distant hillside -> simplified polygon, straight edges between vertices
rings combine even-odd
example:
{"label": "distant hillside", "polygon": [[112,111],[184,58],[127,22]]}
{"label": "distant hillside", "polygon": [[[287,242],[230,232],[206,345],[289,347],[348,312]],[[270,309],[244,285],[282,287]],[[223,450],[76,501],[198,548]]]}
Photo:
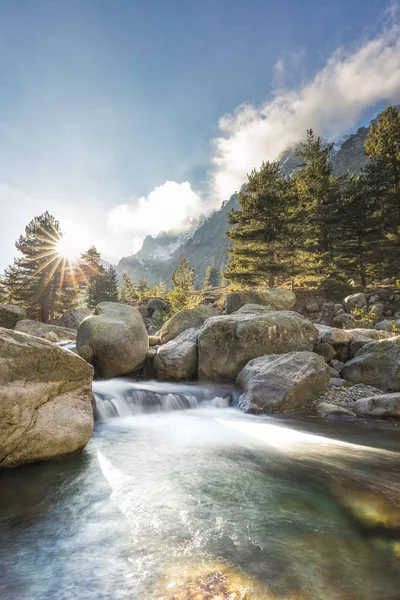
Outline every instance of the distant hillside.
{"label": "distant hillside", "polygon": [[[122,259],[117,266],[117,271],[121,276],[125,271],[135,282],[140,277],[146,277],[152,286],[161,279],[169,284],[172,272],[184,256],[188,258],[196,273],[195,283],[197,287],[201,286],[207,267],[211,264],[215,264],[219,269],[227,262],[227,254],[226,250],[229,242],[225,235],[227,214],[231,208],[238,206],[238,197],[236,193],[218,209],[212,213],[196,228],[179,236],[162,232],[155,238],[147,236],[140,251],[134,255]],[[364,152],[364,143],[369,132],[369,127],[361,127],[357,131],[336,144],[333,149],[331,159],[335,175],[342,175],[348,171],[360,174],[362,168],[367,164],[368,158]],[[281,157],[280,163],[285,173],[289,175],[299,166],[300,162],[299,158],[295,156],[295,149],[287,152]]]}

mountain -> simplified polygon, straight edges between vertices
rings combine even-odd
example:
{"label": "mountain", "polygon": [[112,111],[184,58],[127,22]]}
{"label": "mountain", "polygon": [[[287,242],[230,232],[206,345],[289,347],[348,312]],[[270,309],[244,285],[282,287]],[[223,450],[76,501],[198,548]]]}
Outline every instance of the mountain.
{"label": "mountain", "polygon": [[[172,273],[179,263],[182,257],[187,257],[195,271],[195,286],[200,287],[204,279],[205,271],[209,265],[214,264],[220,269],[227,261],[227,249],[229,242],[225,235],[227,214],[231,208],[238,206],[238,196],[236,192],[228,201],[224,202],[220,209],[213,212],[196,227],[181,235],[177,235],[161,232],[157,237],[147,236],[140,251],[133,255],[123,258],[117,266],[117,271],[121,276],[125,271],[135,282],[140,277],[146,277],[151,286],[162,280],[169,284]],[[331,159],[335,175],[342,175],[348,171],[360,174],[362,168],[367,164],[368,158],[364,152],[364,145],[370,127],[361,127],[353,134],[347,136],[335,144],[331,155]],[[289,175],[298,167],[301,161],[293,149],[283,154],[279,161],[285,173]]]}

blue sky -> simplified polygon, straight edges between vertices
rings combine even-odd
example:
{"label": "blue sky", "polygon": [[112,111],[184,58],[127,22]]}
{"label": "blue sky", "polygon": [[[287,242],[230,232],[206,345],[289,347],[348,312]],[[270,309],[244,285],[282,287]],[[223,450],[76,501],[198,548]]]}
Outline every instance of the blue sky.
{"label": "blue sky", "polygon": [[[340,46],[350,53],[379,35],[396,20],[395,4],[385,4],[380,0],[214,0],[198,2],[187,0],[1,0],[0,5],[0,215],[11,225],[0,246],[0,263],[8,262],[14,254],[13,242],[29,218],[49,207],[72,234],[82,239],[83,246],[94,241],[112,260],[136,247],[148,227],[139,214],[140,225],[118,229],[118,215],[135,221],[137,201],[168,181],[178,183],[189,182],[200,203],[216,195],[212,184],[215,156],[225,151],[212,142],[221,135],[219,119],[245,103],[257,108],[269,102],[277,90],[297,89],[314,78]],[[338,132],[369,120],[394,92],[381,98],[376,95],[347,119],[342,119]],[[174,188],[169,187],[172,196],[164,196],[169,211],[174,211]],[[160,222],[150,223],[147,232],[155,233]],[[158,202],[164,197],[159,189]]]}

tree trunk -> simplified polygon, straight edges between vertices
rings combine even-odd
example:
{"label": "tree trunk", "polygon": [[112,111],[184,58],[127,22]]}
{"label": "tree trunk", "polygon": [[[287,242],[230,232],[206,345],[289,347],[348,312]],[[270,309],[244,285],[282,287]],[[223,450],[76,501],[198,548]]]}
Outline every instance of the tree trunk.
{"label": "tree trunk", "polygon": [[275,279],[274,275],[270,274],[272,275],[269,275],[269,287],[272,288],[274,287],[275,283]]}
{"label": "tree trunk", "polygon": [[364,256],[362,240],[361,236],[359,236],[358,239],[358,245],[359,265],[360,277],[362,285],[362,286],[366,287],[366,270],[364,262]]}

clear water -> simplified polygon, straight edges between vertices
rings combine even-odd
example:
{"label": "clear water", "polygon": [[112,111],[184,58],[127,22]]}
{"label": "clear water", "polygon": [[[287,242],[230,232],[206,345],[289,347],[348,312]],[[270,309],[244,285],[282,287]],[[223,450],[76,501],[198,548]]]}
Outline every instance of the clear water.
{"label": "clear water", "polygon": [[373,424],[358,420],[330,420],[294,416],[283,419],[246,416],[226,406],[230,390],[180,386],[142,387],[119,381],[98,383],[96,391],[101,422],[97,423],[94,437],[82,454],[67,459],[0,472],[0,600],[216,599],[269,600],[398,600],[400,596],[400,458],[399,428],[392,424]]}

